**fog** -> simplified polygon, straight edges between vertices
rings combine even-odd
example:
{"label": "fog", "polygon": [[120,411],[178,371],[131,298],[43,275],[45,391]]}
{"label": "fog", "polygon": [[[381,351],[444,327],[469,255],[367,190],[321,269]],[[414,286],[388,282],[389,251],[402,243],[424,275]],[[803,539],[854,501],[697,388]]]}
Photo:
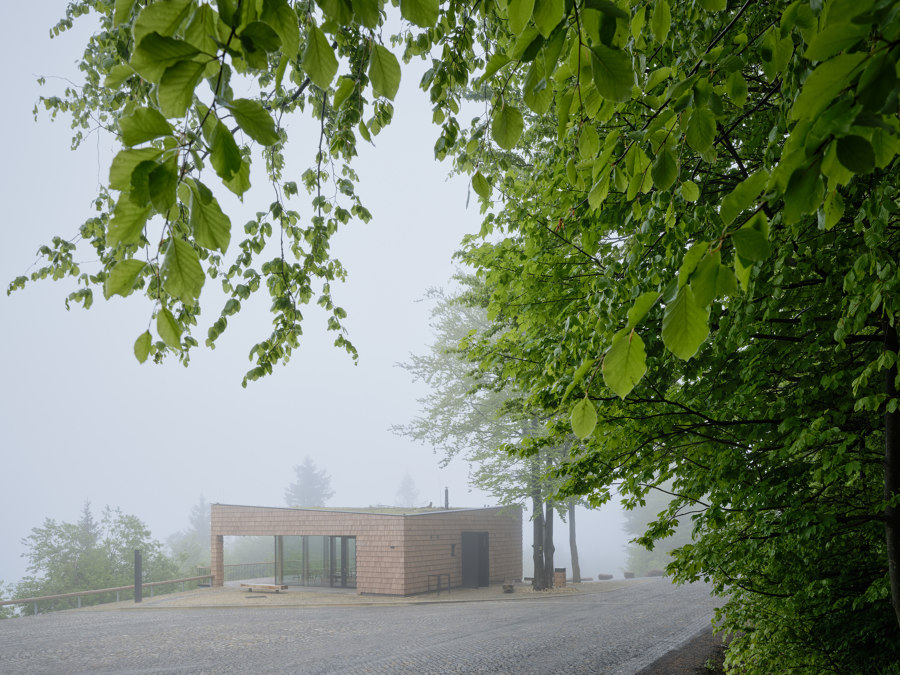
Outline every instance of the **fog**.
{"label": "fog", "polygon": [[[376,139],[377,151],[366,151],[357,163],[362,200],[375,217],[369,224],[353,223],[335,240],[334,252],[349,271],[348,282],[336,288],[336,301],[348,311],[349,336],[361,354],[358,364],[332,346],[323,315],[313,307],[305,309],[305,337],[289,363],[270,377],[240,388],[250,347],[269,332],[266,298],[232,318],[216,349],[195,348],[189,369],[172,360],[162,366],[137,364],[132,352],[133,341],[147,326],[152,307],[135,296],[104,301],[100,292],[92,309],[65,308],[63,300],[75,287],[72,282],[41,282],[0,300],[1,337],[0,434],[4,477],[0,503],[0,581],[15,582],[26,573],[20,541],[47,518],[75,522],[86,499],[98,510],[108,504],[143,519],[158,540],[186,527],[190,508],[202,497],[211,502],[280,506],[296,465],[307,455],[331,476],[334,506],[393,504],[402,478],[408,472],[423,503],[443,503],[444,488],[449,489],[451,507],[494,505],[493,497],[469,487],[467,465],[455,461],[443,470],[432,450],[390,433],[389,427],[412,419],[423,391],[395,364],[427,349],[429,305],[418,301],[429,287],[445,285],[455,270],[451,256],[463,235],[480,229],[477,207],[467,208],[467,180],[446,178],[449,167],[433,161],[434,130],[426,96],[416,90],[418,76],[405,71],[393,124]],[[31,269],[37,248],[56,234],[69,238],[92,212],[91,203],[115,150],[95,133],[76,152],[69,152],[71,132],[66,118],[52,124],[42,111],[34,122],[32,108],[39,95],[61,94],[67,80],[79,80],[75,64],[87,32],[82,27],[50,41],[47,31],[65,11],[66,1],[48,1],[8,7],[8,34],[3,42],[5,159],[2,165],[4,244],[0,249],[0,276],[4,284]],[[582,574],[620,573],[624,563],[622,517],[616,510],[577,514]],[[227,205],[235,228],[272,199],[261,175],[244,203]],[[210,280],[204,289],[205,311],[194,334],[202,346],[206,329],[221,305]],[[299,174],[313,154],[316,139],[296,129],[292,140]],[[557,523],[557,566],[567,567],[567,526]],[[42,89],[34,80],[43,74],[49,79]],[[530,529],[524,522],[526,558]]]}

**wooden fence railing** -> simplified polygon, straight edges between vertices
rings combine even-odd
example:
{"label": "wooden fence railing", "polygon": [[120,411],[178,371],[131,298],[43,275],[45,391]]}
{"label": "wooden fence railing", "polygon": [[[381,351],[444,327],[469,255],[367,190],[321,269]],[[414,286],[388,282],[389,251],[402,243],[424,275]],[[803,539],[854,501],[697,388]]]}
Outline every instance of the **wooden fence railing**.
{"label": "wooden fence railing", "polygon": [[[120,600],[120,593],[127,591],[135,591],[136,585],[128,585],[117,587],[107,588],[28,598],[0,601],[0,606],[19,604],[34,604],[34,614],[38,614],[38,603],[44,601],[77,598],[79,609],[81,605],[81,597],[116,592],[116,601]],[[207,579],[212,579],[212,574],[196,576],[176,579],[142,583],[141,588],[150,588],[152,597],[154,588],[165,585],[180,583],[183,591],[185,583]]]}

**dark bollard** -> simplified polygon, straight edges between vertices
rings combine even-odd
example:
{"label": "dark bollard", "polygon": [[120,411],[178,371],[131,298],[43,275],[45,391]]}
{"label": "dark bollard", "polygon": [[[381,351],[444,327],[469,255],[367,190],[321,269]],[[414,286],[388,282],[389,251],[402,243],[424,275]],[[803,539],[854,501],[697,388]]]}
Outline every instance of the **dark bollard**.
{"label": "dark bollard", "polygon": [[134,563],[134,595],[135,603],[139,603],[142,602],[142,558],[140,550],[135,550],[134,553],[135,558]]}

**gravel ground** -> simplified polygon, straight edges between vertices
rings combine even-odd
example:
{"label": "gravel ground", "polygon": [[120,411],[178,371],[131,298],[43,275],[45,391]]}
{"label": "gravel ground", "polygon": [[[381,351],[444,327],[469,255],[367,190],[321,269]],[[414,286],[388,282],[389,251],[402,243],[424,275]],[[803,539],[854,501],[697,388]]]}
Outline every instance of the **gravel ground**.
{"label": "gravel ground", "polygon": [[715,602],[705,585],[675,587],[663,578],[630,582],[586,584],[546,595],[519,591],[505,596],[494,588],[406,599],[380,598],[325,592],[250,593],[239,589],[209,589],[94,609],[76,610],[0,622],[0,673],[22,673],[345,673],[352,675],[423,673],[557,674],[636,673],[708,631]]}

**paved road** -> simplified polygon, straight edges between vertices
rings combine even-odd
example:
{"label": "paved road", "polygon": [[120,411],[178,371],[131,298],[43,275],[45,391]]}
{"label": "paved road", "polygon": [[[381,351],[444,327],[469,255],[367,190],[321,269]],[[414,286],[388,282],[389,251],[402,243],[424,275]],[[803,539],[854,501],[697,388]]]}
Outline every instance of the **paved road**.
{"label": "paved road", "polygon": [[61,612],[0,622],[0,673],[283,673],[368,675],[373,674],[560,674],[633,674],[708,626],[715,603],[705,585],[678,587],[662,579],[605,593],[519,600],[361,607],[199,609],[163,609]]}

